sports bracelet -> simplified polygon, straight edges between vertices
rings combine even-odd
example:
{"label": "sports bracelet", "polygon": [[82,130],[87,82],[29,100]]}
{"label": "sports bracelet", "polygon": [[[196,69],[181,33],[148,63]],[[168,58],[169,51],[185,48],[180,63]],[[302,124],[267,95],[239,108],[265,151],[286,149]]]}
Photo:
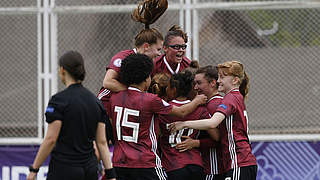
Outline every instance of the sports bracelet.
{"label": "sports bracelet", "polygon": [[116,173],[114,168],[110,168],[112,169],[105,169],[105,173],[106,179],[109,179],[116,178]]}
{"label": "sports bracelet", "polygon": [[31,164],[29,167],[29,171],[31,172],[38,173],[39,172],[39,168],[33,168],[33,166]]}

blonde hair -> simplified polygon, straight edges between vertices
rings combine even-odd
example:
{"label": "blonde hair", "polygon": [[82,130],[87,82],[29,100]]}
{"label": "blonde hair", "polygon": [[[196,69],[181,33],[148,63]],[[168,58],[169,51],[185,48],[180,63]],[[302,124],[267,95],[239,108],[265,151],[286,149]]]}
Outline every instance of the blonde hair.
{"label": "blonde hair", "polygon": [[221,64],[218,64],[217,69],[222,71],[223,74],[226,75],[238,77],[240,80],[240,85],[239,90],[243,97],[246,97],[249,91],[249,78],[246,72],[245,72],[243,64],[242,64],[238,61],[228,61]]}

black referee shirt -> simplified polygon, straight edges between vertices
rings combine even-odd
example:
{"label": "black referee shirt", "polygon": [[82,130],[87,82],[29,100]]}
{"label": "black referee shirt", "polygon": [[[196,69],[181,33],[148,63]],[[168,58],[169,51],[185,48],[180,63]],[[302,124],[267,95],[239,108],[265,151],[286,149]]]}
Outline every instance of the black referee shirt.
{"label": "black referee shirt", "polygon": [[106,113],[102,103],[98,100],[94,94],[80,84],[73,84],[64,90],[52,96],[45,113],[47,122],[50,123],[56,120],[62,120],[62,126],[56,145],[53,150],[51,156],[51,160],[58,161],[62,163],[65,163],[76,166],[82,166],[87,164],[95,156],[94,153],[93,142],[95,138],[98,122],[102,122],[105,123],[106,119]]}

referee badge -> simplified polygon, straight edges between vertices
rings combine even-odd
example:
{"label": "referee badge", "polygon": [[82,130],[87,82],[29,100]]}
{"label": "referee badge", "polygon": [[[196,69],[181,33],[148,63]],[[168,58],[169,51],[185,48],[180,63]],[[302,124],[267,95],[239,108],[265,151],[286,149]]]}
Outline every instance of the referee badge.
{"label": "referee badge", "polygon": [[50,106],[48,106],[45,112],[48,113],[53,113],[54,111],[54,107]]}

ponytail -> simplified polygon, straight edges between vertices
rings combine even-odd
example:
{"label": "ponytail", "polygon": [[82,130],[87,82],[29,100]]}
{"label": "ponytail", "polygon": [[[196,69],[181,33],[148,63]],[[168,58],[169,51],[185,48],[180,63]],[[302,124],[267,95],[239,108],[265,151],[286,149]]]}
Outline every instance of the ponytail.
{"label": "ponytail", "polygon": [[150,29],[150,24],[152,24],[157,21],[157,20],[166,10],[168,6],[168,4],[167,0],[144,0],[143,2],[139,3],[138,7],[132,12],[131,17],[134,21],[139,22],[145,24],[145,29],[141,30],[137,35],[135,38],[135,42],[134,43],[136,47],[139,47],[145,43],[152,44],[156,44],[158,40],[159,40],[163,41],[163,37],[161,33],[156,29],[154,28]]}
{"label": "ponytail", "polygon": [[153,76],[150,86],[149,91],[150,92],[154,94],[157,94],[159,98],[165,99],[166,97],[166,89],[169,83],[170,78],[167,74],[163,73],[158,73]]}
{"label": "ponytail", "polygon": [[132,19],[135,21],[145,24],[145,29],[150,29],[150,24],[152,24],[158,20],[161,15],[165,12],[168,7],[168,3],[167,0],[144,0],[144,1],[139,3],[138,7],[135,9],[131,15]]}
{"label": "ponytail", "polygon": [[247,95],[249,91],[249,78],[245,71],[244,72],[244,76],[240,85],[239,90],[241,94],[242,94],[244,98],[247,98]]}

